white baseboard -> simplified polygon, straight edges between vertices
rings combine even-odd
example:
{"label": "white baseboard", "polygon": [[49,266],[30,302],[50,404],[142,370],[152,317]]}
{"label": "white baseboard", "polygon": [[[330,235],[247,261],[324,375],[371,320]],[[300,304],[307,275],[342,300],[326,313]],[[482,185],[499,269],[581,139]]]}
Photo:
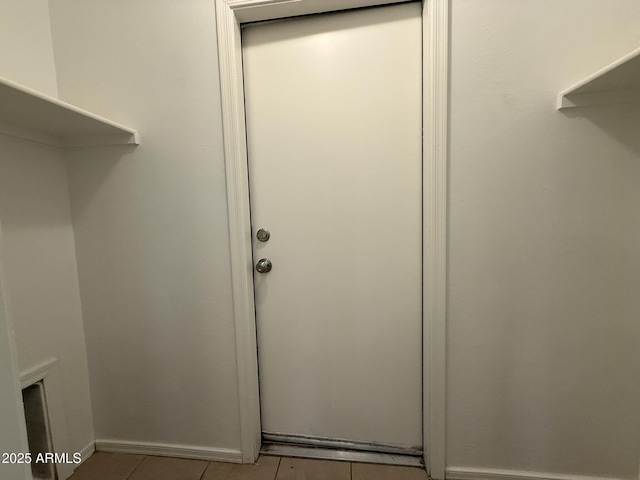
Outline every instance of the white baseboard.
{"label": "white baseboard", "polygon": [[446,467],[446,480],[622,480],[617,478],[607,477],[586,476],[576,475],[559,474],[540,472],[490,469],[453,467]]}
{"label": "white baseboard", "polygon": [[83,448],[81,449],[79,453],[81,454],[81,460],[80,464],[77,465],[76,468],[87,460],[95,451],[96,450],[94,441],[92,441]]}
{"label": "white baseboard", "polygon": [[[78,452],[81,456],[81,460],[79,464],[57,464],[57,470],[58,478],[61,480],[67,480],[81,464],[85,462],[95,451],[95,445],[93,441],[92,441],[84,447]],[[77,453],[75,452],[69,452],[72,453]]]}
{"label": "white baseboard", "polygon": [[138,454],[198,459],[210,461],[214,461],[234,463],[242,463],[242,454],[239,450],[183,445],[130,441],[110,439],[98,439],[95,443],[95,450],[105,452]]}

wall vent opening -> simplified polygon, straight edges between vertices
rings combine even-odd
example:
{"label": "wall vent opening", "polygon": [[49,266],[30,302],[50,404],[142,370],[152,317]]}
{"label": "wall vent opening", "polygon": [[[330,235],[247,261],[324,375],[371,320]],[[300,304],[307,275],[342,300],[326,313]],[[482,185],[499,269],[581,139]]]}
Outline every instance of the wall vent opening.
{"label": "wall vent opening", "polygon": [[57,476],[55,464],[51,462],[40,462],[36,461],[39,454],[53,453],[53,447],[46,403],[46,399],[43,381],[40,381],[26,387],[22,391],[29,450],[32,458],[31,467],[33,478],[39,480],[57,480]]}

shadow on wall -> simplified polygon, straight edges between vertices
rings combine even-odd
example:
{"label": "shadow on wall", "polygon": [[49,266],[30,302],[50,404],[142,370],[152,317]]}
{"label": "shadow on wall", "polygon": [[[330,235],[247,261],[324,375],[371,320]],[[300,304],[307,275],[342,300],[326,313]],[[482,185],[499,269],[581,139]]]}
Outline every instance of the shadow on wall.
{"label": "shadow on wall", "polygon": [[[65,152],[66,168],[69,185],[73,185],[73,194],[70,199],[72,215],[74,222],[81,217],[86,209],[102,191],[101,187],[107,184],[109,180],[116,172],[119,166],[124,163],[129,163],[133,161],[135,150],[141,147],[136,145],[119,145],[117,146],[89,147],[75,148]],[[114,205],[120,204],[115,194],[113,200]],[[82,178],[82,182],[73,181],[78,175]]]}
{"label": "shadow on wall", "polygon": [[589,121],[626,146],[640,156],[640,104],[636,103],[629,104],[608,105],[585,107],[577,107],[560,110],[560,113],[570,119],[584,119]]}
{"label": "shadow on wall", "polygon": [[[512,182],[493,183],[508,193],[490,205],[501,212],[499,200],[509,198],[517,206],[501,210],[514,215],[499,225],[504,234],[491,236],[502,249],[486,249],[493,262],[483,274],[488,282],[479,288],[493,299],[492,311],[486,318],[506,319],[497,330],[489,320],[485,334],[491,338],[497,367],[485,381],[492,392],[505,392],[486,406],[487,417],[497,419],[485,433],[492,442],[503,444],[501,454],[512,462],[506,468],[579,473],[583,475],[637,478],[637,457],[640,386],[637,382],[640,302],[637,293],[640,282],[640,114],[639,104],[573,108],[555,112],[550,104],[544,114],[524,109],[507,133],[496,129],[495,136],[523,138],[522,157],[510,159],[495,169],[495,178],[516,179],[523,194],[511,194]],[[566,456],[567,444],[582,435],[581,457]],[[540,123],[547,136],[527,136],[523,127]],[[524,143],[533,138],[537,142],[549,141],[536,152],[533,144]],[[469,443],[470,455],[482,448]],[[530,173],[531,188],[521,178]],[[516,163],[523,158],[539,162],[534,169],[531,161]],[[482,313],[472,312],[470,316],[482,321]],[[602,446],[617,443],[617,448],[608,450]],[[493,468],[478,462],[477,468]],[[529,375],[526,382],[521,382],[523,374]]]}
{"label": "shadow on wall", "polygon": [[[89,197],[100,192],[95,186],[104,184],[117,166],[132,150],[132,146],[91,147],[83,157],[82,149],[66,150],[0,135],[0,150],[3,154],[0,158],[0,214],[3,226],[11,229],[56,227],[70,225],[70,206],[66,158],[71,157],[90,163],[89,169],[95,180],[87,194]],[[94,158],[100,156],[99,162]]]}
{"label": "shadow on wall", "polygon": [[[618,197],[616,209],[610,208],[601,228],[602,232],[597,238],[610,240],[593,249],[591,260],[594,266],[594,282],[617,282],[615,293],[604,294],[583,301],[582,305],[589,308],[582,312],[584,318],[596,312],[602,323],[601,336],[592,340],[592,356],[600,359],[597,363],[602,369],[600,374],[596,371],[584,372],[583,385],[589,384],[589,376],[600,378],[600,392],[588,391],[581,392],[583,397],[606,397],[606,390],[625,391],[636,400],[630,404],[635,406],[640,398],[640,385],[633,378],[638,378],[640,336],[637,320],[640,309],[637,289],[640,284],[640,255],[638,251],[640,235],[640,215],[638,209],[640,198],[640,103],[565,108],[559,112],[572,121],[589,122],[625,148],[630,155],[621,155],[606,148],[592,152],[599,157],[600,164],[609,168],[611,172],[610,178],[593,178],[593,190],[603,189],[600,194],[604,203],[608,197]],[[640,429],[638,409],[622,401],[609,401],[607,410],[601,410],[602,418],[637,426],[635,430],[636,448],[625,445],[627,452],[628,465],[637,464],[637,443],[640,439]],[[558,357],[560,362],[566,361],[566,352]],[[579,143],[581,137],[575,137],[571,140]],[[611,182],[611,177],[618,179],[616,183]],[[630,473],[637,479],[637,473]],[[606,345],[611,346],[607,353]],[[592,452],[596,457],[599,452]]]}

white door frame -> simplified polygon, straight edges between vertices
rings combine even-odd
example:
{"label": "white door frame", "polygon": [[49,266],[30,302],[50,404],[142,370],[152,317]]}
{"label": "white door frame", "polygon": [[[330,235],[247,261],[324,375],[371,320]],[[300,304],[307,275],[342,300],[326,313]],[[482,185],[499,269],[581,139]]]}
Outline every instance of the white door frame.
{"label": "white door frame", "polygon": [[[260,414],[251,235],[240,24],[250,22],[362,7],[399,3],[407,0],[215,0],[222,103],[226,179],[229,223],[233,305],[234,311],[242,461],[248,463],[256,461],[261,445]],[[447,243],[448,131],[449,9],[449,0],[423,0],[423,276],[423,420],[425,465],[431,478],[441,480],[445,479],[445,400]]]}

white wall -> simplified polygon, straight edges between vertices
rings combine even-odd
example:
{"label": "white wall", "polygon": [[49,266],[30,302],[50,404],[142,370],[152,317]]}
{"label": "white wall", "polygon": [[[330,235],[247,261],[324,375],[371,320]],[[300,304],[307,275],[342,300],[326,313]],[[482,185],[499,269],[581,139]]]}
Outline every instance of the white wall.
{"label": "white wall", "polygon": [[[20,387],[18,380],[18,369],[13,328],[10,316],[10,308],[6,301],[5,282],[3,271],[3,260],[4,256],[2,228],[0,224],[0,386],[0,425],[2,425],[2,435],[0,435],[0,452],[15,453],[27,451],[27,442]],[[0,477],[10,480],[30,478],[30,467],[25,464],[0,464]]]}
{"label": "white wall", "polygon": [[640,45],[640,5],[636,0],[596,1],[572,0],[457,0],[452,3],[452,56],[450,198],[450,287],[448,335],[447,448],[448,466],[522,470],[638,479],[640,392],[637,350],[640,339],[640,215],[640,110],[637,105],[594,108],[561,113],[554,109],[556,93]]}
{"label": "white wall", "polygon": [[[4,235],[2,274],[5,278],[4,292],[11,307],[17,354],[17,373],[23,373],[53,358],[58,360],[58,376],[64,411],[51,413],[66,424],[67,444],[57,447],[79,451],[94,439],[89,389],[87,361],[81,313],[74,241],[70,215],[65,163],[62,151],[0,135],[0,214]],[[48,6],[47,0],[3,0],[0,4],[0,75],[55,96],[57,92]]]}
{"label": "white wall", "polygon": [[158,0],[86,2],[58,0],[52,4],[52,23],[60,97],[139,129],[143,143],[138,147],[72,150],[69,154],[68,171],[91,379],[96,438],[238,449],[240,444],[226,202],[214,10],[211,0]]}
{"label": "white wall", "polygon": [[70,448],[78,452],[93,440],[93,433],[85,342],[81,312],[73,232],[71,222],[65,164],[62,152],[53,148],[0,136],[0,217],[4,232],[4,272],[6,279],[5,289],[11,304],[20,372],[25,372],[42,364],[51,358],[57,358]]}
{"label": "white wall", "polygon": [[49,0],[1,0],[0,5],[0,65],[0,76],[7,78],[53,96],[57,96],[57,85],[53,54],[49,14]]}
{"label": "white wall", "polygon": [[[640,6],[633,0],[609,2],[577,0],[456,0],[452,5],[451,178],[447,461],[451,468],[511,469],[553,473],[638,478],[638,300],[633,296],[640,286],[638,183],[640,173],[637,107],[621,106],[560,113],[554,109],[557,92],[639,45]],[[81,2],[58,0],[51,6],[60,96],[139,128],[143,143],[139,148],[72,150],[68,170],[90,365],[96,430],[99,438],[238,448],[239,440],[225,198],[213,8],[210,0],[171,1],[165,0]]]}

